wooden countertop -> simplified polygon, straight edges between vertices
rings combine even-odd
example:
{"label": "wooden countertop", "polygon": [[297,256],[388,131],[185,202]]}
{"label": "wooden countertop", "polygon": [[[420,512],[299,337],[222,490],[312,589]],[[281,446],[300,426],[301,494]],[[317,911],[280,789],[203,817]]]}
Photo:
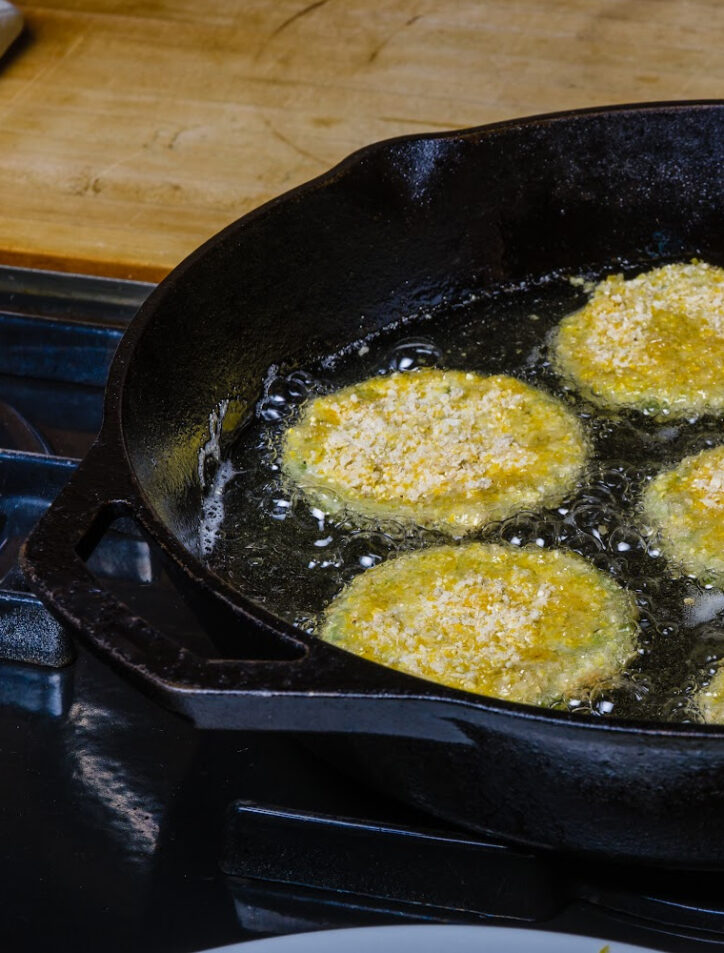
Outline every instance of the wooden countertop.
{"label": "wooden countertop", "polygon": [[319,173],[362,144],[398,134],[463,127],[526,114],[606,103],[724,96],[724,4],[714,0],[254,0],[50,0],[42,5],[20,4],[27,20],[26,34],[0,64],[0,261],[156,279],[222,226],[271,197]]}

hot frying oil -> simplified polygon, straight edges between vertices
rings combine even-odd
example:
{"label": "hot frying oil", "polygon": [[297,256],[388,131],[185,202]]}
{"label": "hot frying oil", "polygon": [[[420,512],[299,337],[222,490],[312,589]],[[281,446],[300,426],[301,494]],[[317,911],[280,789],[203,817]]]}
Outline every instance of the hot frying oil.
{"label": "hot frying oil", "polygon": [[[240,431],[206,480],[206,499],[201,528],[201,550],[210,567],[250,599],[307,631],[313,631],[321,612],[351,578],[395,554],[450,541],[437,531],[394,520],[376,521],[343,510],[330,516],[282,476],[280,465],[282,435],[307,399],[378,374],[432,367],[511,375],[557,396],[579,416],[592,442],[592,463],[576,489],[555,508],[519,514],[466,537],[516,546],[563,547],[580,554],[634,593],[639,609],[638,655],[621,676],[558,705],[595,716],[692,721],[701,720],[692,699],[724,652],[724,595],[667,567],[654,537],[643,524],[639,507],[642,491],[654,475],[687,455],[722,442],[720,419],[713,416],[673,420],[636,411],[614,412],[593,408],[555,374],[549,359],[548,340],[559,321],[588,300],[583,280],[560,274],[519,286],[489,291],[394,326],[337,355],[326,355],[304,368],[269,369],[252,422]],[[595,282],[611,269],[584,277]],[[218,453],[218,441],[207,444]]]}

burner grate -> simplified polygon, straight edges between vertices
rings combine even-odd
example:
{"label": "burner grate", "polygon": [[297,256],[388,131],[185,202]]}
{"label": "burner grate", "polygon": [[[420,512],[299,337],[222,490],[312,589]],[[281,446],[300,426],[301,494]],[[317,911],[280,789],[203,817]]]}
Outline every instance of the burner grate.
{"label": "burner grate", "polygon": [[[652,934],[665,943],[660,949],[690,953],[724,946],[724,875],[628,867],[533,851],[478,835],[416,823],[411,826],[358,817],[348,818],[296,808],[277,808],[251,801],[234,801],[227,811],[221,866],[229,877],[239,916],[245,928],[273,932],[332,927],[347,921],[377,923],[400,919],[442,922],[509,921],[577,932],[596,932],[592,924],[600,921],[602,934],[635,943],[631,930],[640,931],[639,942],[658,945]],[[286,918],[304,916],[314,925],[285,926]]]}
{"label": "burner grate", "polygon": [[[35,523],[61,489],[92,442],[101,425],[104,387],[109,365],[125,327],[154,286],[145,284],[0,266],[0,658],[29,665],[60,668],[72,660],[74,651],[70,637],[34,596],[28,593],[17,562],[19,550]],[[28,690],[26,677],[4,679],[4,698],[15,684],[24,703],[38,694]]]}

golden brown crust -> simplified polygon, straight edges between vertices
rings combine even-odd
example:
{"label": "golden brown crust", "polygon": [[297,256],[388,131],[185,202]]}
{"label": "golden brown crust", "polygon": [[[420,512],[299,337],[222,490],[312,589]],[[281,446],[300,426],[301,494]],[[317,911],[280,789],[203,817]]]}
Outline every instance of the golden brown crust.
{"label": "golden brown crust", "polygon": [[671,563],[690,575],[720,585],[724,583],[724,445],[685,458],[674,468],[660,472],[647,488],[643,498],[643,513],[645,521],[657,535],[663,553]]}
{"label": "golden brown crust", "polygon": [[374,518],[400,518],[460,535],[521,510],[556,503],[576,484],[586,464],[588,449],[578,419],[555,398],[514,378],[503,375],[486,376],[457,370],[425,369],[375,377],[309,402],[297,423],[286,433],[283,446],[283,471],[326,509],[347,508]]}
{"label": "golden brown crust", "polygon": [[358,575],[327,608],[319,633],[322,638],[361,656],[402,671],[460,689],[531,704],[547,704],[619,673],[634,651],[637,613],[633,596],[581,557],[561,550],[521,549],[502,545],[473,543],[462,546],[444,546],[400,556]]}
{"label": "golden brown crust", "polygon": [[724,269],[696,261],[686,264],[672,264],[648,271],[626,281],[622,275],[611,275],[596,286],[587,305],[564,319],[553,336],[552,361],[561,375],[573,383],[586,398],[604,407],[641,409],[655,415],[662,413],[677,417],[707,412],[724,413],[724,376],[721,371],[724,360]]}

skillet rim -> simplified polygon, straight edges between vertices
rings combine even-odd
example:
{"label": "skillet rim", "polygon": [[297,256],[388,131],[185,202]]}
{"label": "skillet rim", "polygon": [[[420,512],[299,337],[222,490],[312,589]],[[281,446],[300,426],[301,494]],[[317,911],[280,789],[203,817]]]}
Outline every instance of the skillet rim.
{"label": "skillet rim", "polygon": [[[292,666],[304,661],[312,648],[374,671],[394,672],[400,679],[399,692],[380,685],[377,693],[389,698],[399,694],[400,699],[457,705],[519,719],[530,720],[553,727],[561,724],[580,730],[655,737],[659,739],[715,738],[724,741],[724,724],[675,723],[585,716],[479,695],[429,681],[374,663],[308,635],[242,594],[187,549],[157,514],[138,477],[127,442],[123,416],[128,373],[138,344],[168,291],[213,248],[283,205],[304,201],[307,196],[334,183],[368,159],[402,144],[424,141],[469,140],[489,137],[512,128],[529,128],[573,121],[586,116],[652,112],[666,113],[724,111],[724,99],[653,101],[597,106],[525,116],[472,127],[441,132],[405,134],[374,142],[352,152],[329,170],[273,198],[225,226],[188,255],[161,282],[138,311],[118,347],[108,374],[103,424],[97,443],[114,443],[123,456],[127,477],[138,501],[137,520],[185,576],[223,602],[240,621],[247,620],[304,648],[305,655],[288,663]],[[200,691],[233,695],[235,689],[202,689],[176,684],[173,691],[191,695]],[[355,692],[341,687],[344,696],[375,698],[374,691]],[[322,700],[329,690],[313,692]],[[242,691],[254,693],[253,687]]]}

